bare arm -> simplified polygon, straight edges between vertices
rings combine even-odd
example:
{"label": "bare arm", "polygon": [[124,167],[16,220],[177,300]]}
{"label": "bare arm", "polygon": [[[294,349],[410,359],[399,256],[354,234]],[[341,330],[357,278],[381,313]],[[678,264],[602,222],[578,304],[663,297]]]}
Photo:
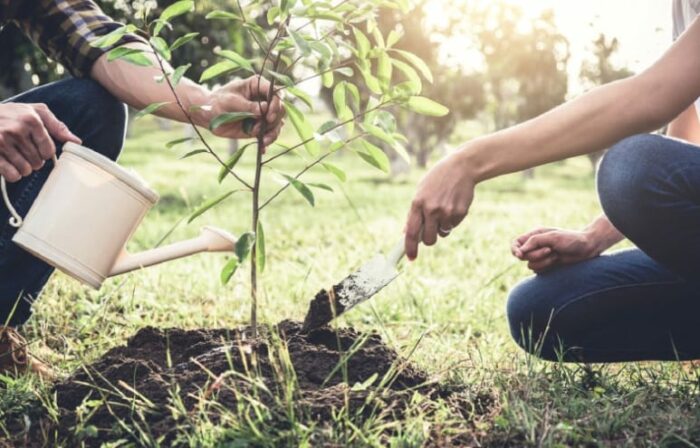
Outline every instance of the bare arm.
{"label": "bare arm", "polygon": [[[258,103],[258,98],[267,97],[270,86],[268,81],[254,77],[233,81],[213,91],[184,77],[175,88],[184,108],[190,112],[195,124],[206,127],[214,117],[227,112],[248,112],[254,114],[258,122],[249,135],[243,131],[241,122],[227,124],[215,130],[216,135],[232,138],[244,138],[257,134],[260,125],[259,120],[268,106],[266,102]],[[152,67],[138,66],[122,60],[108,61],[107,53],[100,57],[93,65],[90,76],[119,99],[137,109],[142,109],[151,103],[168,102],[155,113],[163,117],[185,122],[187,118],[177,104],[174,95],[165,81],[156,82],[163,75],[149,47],[145,44],[131,43],[126,46],[145,50],[154,63]],[[283,113],[279,98],[274,96],[267,118],[269,125],[265,140],[266,145],[271,144],[279,135]],[[172,73],[172,68],[165,62],[165,69]]]}
{"label": "bare arm", "polygon": [[475,185],[490,178],[551,162],[604,149],[628,136],[657,129],[673,119],[700,97],[700,20],[695,20],[691,26],[655,64],[641,74],[597,88],[536,118],[516,126],[470,142],[438,163],[422,181],[415,196],[406,225],[406,250],[409,258],[416,258],[418,244],[421,240],[428,246],[436,243],[438,235],[445,236],[464,219],[472,202]]}
{"label": "bare arm", "polygon": [[685,140],[696,145],[700,145],[700,119],[699,121],[695,105],[693,104],[684,111],[669,124],[667,133],[669,136]]}

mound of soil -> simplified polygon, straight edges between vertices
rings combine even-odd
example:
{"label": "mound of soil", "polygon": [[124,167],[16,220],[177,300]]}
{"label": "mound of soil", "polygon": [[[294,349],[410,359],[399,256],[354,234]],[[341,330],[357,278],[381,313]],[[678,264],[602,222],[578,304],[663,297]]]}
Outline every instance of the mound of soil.
{"label": "mound of soil", "polygon": [[[151,435],[167,442],[175,435],[175,429],[183,424],[183,413],[205,412],[215,424],[222,408],[232,410],[251,409],[247,396],[278,413],[281,426],[288,420],[285,416],[291,402],[296,414],[313,421],[330,422],[335,411],[347,406],[351,415],[382,415],[390,419],[400,418],[416,390],[430,397],[451,400],[465,413],[485,413],[489,403],[488,397],[466,403],[460,401],[459,392],[429,381],[427,374],[401,358],[375,334],[363,334],[351,329],[335,330],[325,327],[306,333],[299,322],[283,321],[275,327],[265,330],[256,338],[250,337],[250,328],[195,330],[144,328],[129,339],[127,344],[110,350],[92,365],[85,366],[54,387],[60,412],[58,427],[53,430],[60,440],[70,440],[77,427],[90,427],[91,434],[83,441],[89,446],[114,437],[113,431],[123,422],[137,422],[150,428]],[[179,412],[172,412],[174,399],[180,398]]]}

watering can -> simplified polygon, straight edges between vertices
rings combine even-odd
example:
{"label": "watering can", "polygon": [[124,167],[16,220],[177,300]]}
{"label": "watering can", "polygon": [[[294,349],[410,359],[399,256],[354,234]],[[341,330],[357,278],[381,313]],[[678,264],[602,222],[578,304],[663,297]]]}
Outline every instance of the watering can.
{"label": "watering can", "polygon": [[134,254],[127,253],[125,246],[148,211],[160,198],[136,173],[128,171],[106,157],[88,148],[70,142],[65,144],[60,159],[54,159],[55,166],[25,218],[20,217],[10,202],[6,189],[5,179],[1,178],[3,199],[11,214],[10,224],[18,229],[12,240],[25,250],[72,277],[98,290],[106,278],[202,252],[234,251],[236,238],[224,230],[204,226],[199,237]]}

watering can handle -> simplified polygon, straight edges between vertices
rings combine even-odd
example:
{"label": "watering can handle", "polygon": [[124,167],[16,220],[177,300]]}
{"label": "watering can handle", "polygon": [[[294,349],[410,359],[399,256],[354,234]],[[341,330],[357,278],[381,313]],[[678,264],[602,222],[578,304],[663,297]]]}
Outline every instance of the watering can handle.
{"label": "watering can handle", "polygon": [[[6,181],[4,177],[0,175],[0,187],[2,194],[3,200],[7,208],[12,216],[9,218],[9,223],[12,227],[17,228],[21,227],[23,222],[23,218],[19,214],[12,204],[9,198]],[[57,162],[56,154],[51,157],[55,166]]]}

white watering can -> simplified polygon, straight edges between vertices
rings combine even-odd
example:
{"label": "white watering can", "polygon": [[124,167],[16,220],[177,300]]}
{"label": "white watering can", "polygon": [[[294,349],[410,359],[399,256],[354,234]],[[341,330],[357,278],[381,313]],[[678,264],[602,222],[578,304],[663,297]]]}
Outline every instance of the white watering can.
{"label": "white watering can", "polygon": [[85,147],[72,143],[65,143],[60,160],[54,159],[55,166],[25,218],[20,217],[9,201],[4,178],[1,179],[3,198],[12,215],[10,225],[19,228],[12,240],[22,248],[74,278],[98,290],[106,278],[201,252],[233,251],[236,240],[234,236],[223,230],[211,227],[204,227],[199,237],[135,254],[129,254],[124,248],[146,213],[160,198],[137,174],[126,170],[102,155]]}

